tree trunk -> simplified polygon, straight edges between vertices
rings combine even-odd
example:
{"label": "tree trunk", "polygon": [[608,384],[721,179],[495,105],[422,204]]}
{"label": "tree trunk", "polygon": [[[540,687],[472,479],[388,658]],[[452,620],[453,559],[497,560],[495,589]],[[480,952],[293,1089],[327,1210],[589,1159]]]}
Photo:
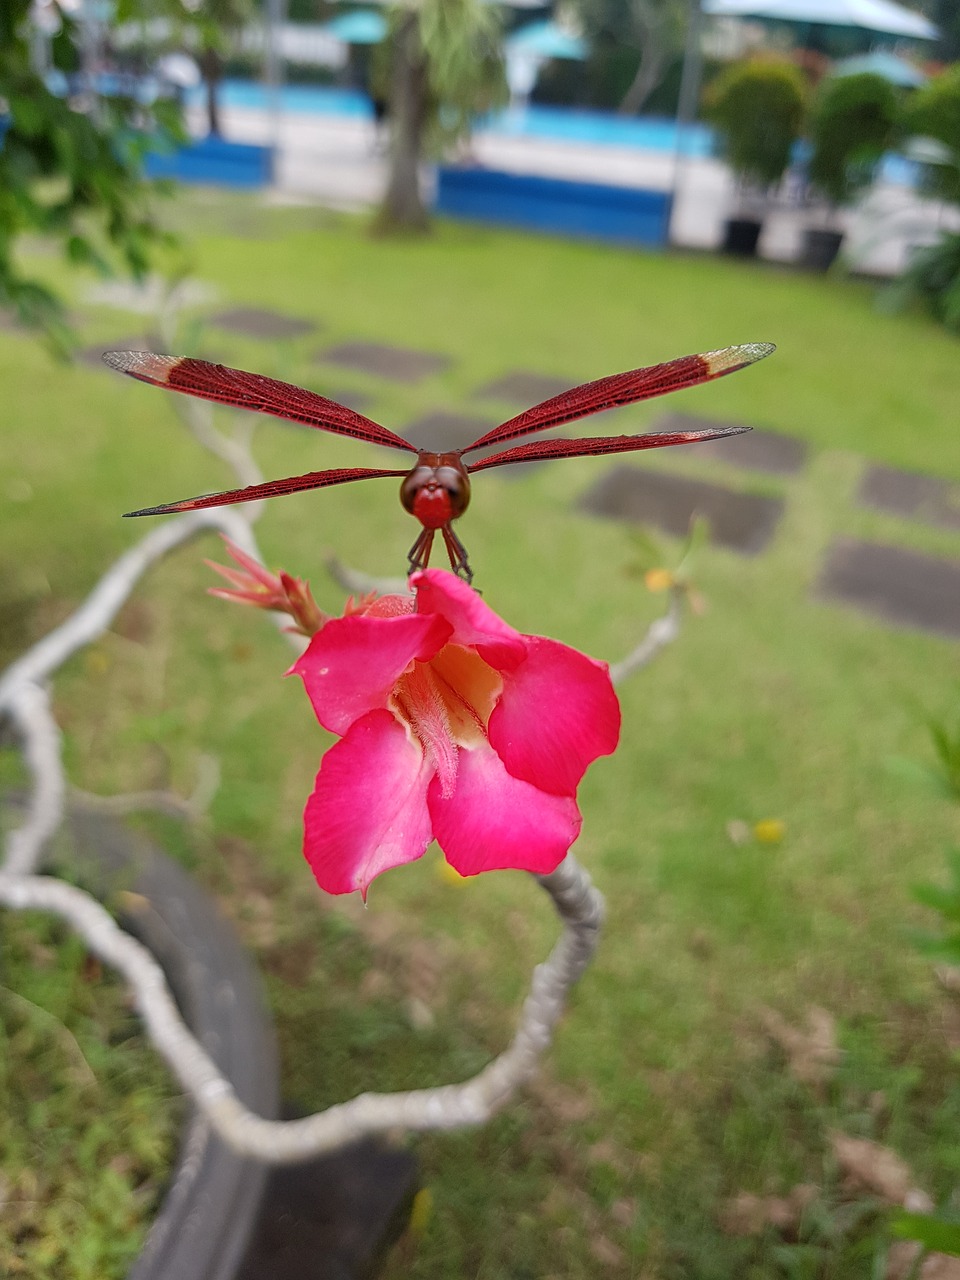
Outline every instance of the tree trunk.
{"label": "tree trunk", "polygon": [[208,132],[217,137],[222,136],[218,99],[218,90],[222,75],[222,62],[219,52],[211,46],[202,50],[199,60],[202,74],[205,82],[208,125]]}
{"label": "tree trunk", "polygon": [[666,67],[667,59],[662,45],[653,33],[649,32],[643,45],[640,62],[635,76],[621,102],[619,109],[620,113],[633,115],[638,113],[651,93],[661,83]]}
{"label": "tree trunk", "polygon": [[427,67],[420,44],[418,17],[416,11],[407,11],[400,20],[393,43],[388,117],[391,131],[389,176],[386,192],[375,222],[377,232],[426,232],[429,221],[420,190],[419,173],[428,108],[428,82]]}

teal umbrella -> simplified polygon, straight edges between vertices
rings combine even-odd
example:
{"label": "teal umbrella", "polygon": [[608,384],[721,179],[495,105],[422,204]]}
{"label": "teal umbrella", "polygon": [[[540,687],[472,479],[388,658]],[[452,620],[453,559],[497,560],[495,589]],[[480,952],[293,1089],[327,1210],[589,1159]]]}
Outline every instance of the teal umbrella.
{"label": "teal umbrella", "polygon": [[371,10],[358,10],[340,15],[323,25],[323,31],[346,44],[371,45],[380,43],[385,37],[387,30],[387,20],[382,14]]}
{"label": "teal umbrella", "polygon": [[925,74],[906,60],[886,51],[876,51],[869,54],[847,58],[837,62],[830,75],[843,76],[868,73],[878,75],[895,85],[910,88],[917,87],[926,82],[928,78]]}
{"label": "teal umbrella", "polygon": [[555,58],[582,60],[587,57],[587,45],[582,39],[549,19],[528,24],[514,32],[503,41],[507,53],[520,53],[544,59]]}

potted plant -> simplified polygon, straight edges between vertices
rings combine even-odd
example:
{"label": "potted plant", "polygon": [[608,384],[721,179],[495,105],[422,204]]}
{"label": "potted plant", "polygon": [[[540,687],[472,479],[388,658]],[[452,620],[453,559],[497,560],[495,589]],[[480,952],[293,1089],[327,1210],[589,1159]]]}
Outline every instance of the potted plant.
{"label": "potted plant", "polygon": [[811,185],[823,198],[825,205],[823,225],[806,228],[801,262],[816,270],[827,270],[835,259],[842,241],[843,231],[837,224],[837,212],[869,184],[884,153],[893,146],[900,130],[901,109],[899,92],[886,78],[874,73],[861,73],[828,79],[822,83],[812,103],[809,125],[810,156],[808,174]]}
{"label": "potted plant", "polygon": [[[955,65],[933,79],[911,96],[906,113],[906,132],[913,136],[906,150],[923,164],[922,190],[941,200],[955,211],[960,210],[960,65]],[[916,253],[902,277],[888,290],[888,305],[895,309],[916,302],[947,327],[960,335],[960,234],[943,227],[937,240]]]}
{"label": "potted plant", "polygon": [[737,213],[726,222],[723,251],[749,256],[755,254],[770,189],[780,181],[790,161],[791,151],[800,134],[805,105],[805,84],[799,69],[782,59],[758,58],[726,68],[709,86],[706,98],[707,114],[716,129],[723,154],[737,178]]}

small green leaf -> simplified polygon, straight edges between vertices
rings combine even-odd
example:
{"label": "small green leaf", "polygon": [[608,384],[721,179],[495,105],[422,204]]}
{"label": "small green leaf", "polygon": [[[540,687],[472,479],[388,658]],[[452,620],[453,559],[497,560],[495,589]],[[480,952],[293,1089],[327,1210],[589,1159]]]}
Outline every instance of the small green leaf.
{"label": "small green leaf", "polygon": [[892,774],[912,785],[918,786],[943,798],[952,799],[955,794],[954,789],[942,771],[908,757],[898,756],[890,756],[884,762],[886,769]]}
{"label": "small green leaf", "polygon": [[960,1256],[960,1218],[943,1214],[923,1214],[904,1212],[895,1213],[891,1220],[891,1230],[897,1237],[917,1241],[930,1251],[956,1256]]}

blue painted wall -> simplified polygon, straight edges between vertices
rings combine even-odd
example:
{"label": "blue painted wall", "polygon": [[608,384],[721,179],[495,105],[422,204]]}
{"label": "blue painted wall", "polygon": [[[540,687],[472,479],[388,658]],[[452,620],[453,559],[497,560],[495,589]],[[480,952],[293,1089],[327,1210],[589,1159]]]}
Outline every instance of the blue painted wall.
{"label": "blue painted wall", "polygon": [[438,171],[437,212],[457,218],[528,228],[564,235],[657,247],[666,245],[671,193],[515,174],[480,168],[441,167]]}
{"label": "blue painted wall", "polygon": [[215,137],[207,137],[171,153],[152,152],[147,155],[145,166],[147,176],[155,178],[172,178],[185,182],[248,188],[269,185],[272,180],[272,150],[268,147],[227,142]]}

